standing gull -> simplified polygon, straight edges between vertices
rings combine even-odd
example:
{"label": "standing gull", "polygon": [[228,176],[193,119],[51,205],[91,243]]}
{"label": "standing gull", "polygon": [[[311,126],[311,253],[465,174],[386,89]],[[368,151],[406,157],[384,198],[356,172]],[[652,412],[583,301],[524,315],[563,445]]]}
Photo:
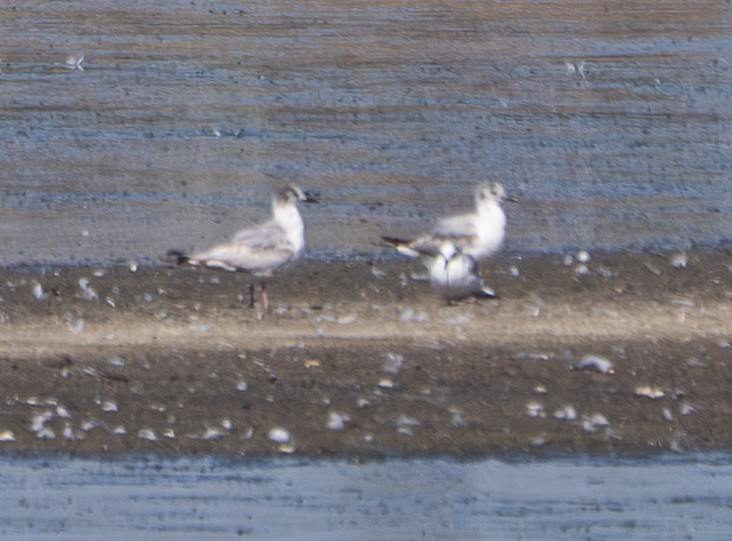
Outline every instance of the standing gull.
{"label": "standing gull", "polygon": [[[273,218],[269,221],[249,229],[242,230],[235,234],[230,241],[218,244],[209,249],[187,254],[177,250],[170,250],[167,256],[176,258],[178,263],[234,271],[250,271],[254,276],[265,277],[271,276],[278,267],[298,259],[303,255],[305,248],[304,224],[297,206],[297,201],[313,201],[298,187],[292,184],[283,188],[272,197]],[[266,287],[263,281],[261,288],[263,308],[267,310],[269,303]],[[254,303],[254,284],[250,288],[250,308]]]}
{"label": "standing gull", "polygon": [[[501,206],[502,201],[517,201],[506,196],[504,188],[499,183],[485,183],[478,186],[475,195],[476,209],[475,213],[447,217],[440,219],[431,233],[423,234],[411,241],[392,237],[381,237],[387,242],[395,246],[399,252],[410,257],[421,257],[429,270],[433,286],[440,288],[433,278],[433,267],[436,263],[435,255],[440,253],[447,263],[456,258],[465,269],[469,268],[468,261],[472,260],[472,266],[466,277],[473,274],[478,278],[477,263],[495,254],[501,247],[505,238],[506,216]],[[452,254],[445,257],[445,253]],[[481,286],[479,290],[485,292]],[[458,264],[454,263],[456,270]]]}

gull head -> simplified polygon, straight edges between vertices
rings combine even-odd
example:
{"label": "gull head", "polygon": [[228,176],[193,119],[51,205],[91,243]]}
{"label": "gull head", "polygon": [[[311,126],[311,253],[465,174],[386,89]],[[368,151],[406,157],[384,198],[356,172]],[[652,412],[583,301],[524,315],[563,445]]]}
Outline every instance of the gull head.
{"label": "gull head", "polygon": [[297,186],[293,184],[289,184],[284,187],[276,194],[275,199],[278,204],[282,205],[295,204],[299,201],[304,202],[316,202],[313,196],[307,194]]}
{"label": "gull head", "polygon": [[490,201],[500,203],[504,201],[517,202],[519,201],[512,197],[507,196],[506,192],[502,185],[496,182],[490,183],[483,183],[479,185],[476,191],[476,201],[479,206],[482,203]]}

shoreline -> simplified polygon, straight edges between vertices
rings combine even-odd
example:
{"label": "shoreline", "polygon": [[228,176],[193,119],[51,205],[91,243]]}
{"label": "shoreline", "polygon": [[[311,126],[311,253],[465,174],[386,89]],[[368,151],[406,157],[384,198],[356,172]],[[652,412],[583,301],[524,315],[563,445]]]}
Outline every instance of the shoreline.
{"label": "shoreline", "polygon": [[[595,253],[584,270],[556,255],[504,255],[483,266],[485,282],[498,291],[498,299],[450,307],[417,276],[423,271],[418,261],[304,261],[267,282],[272,305],[270,313],[246,309],[249,275],[180,268],[79,267],[48,271],[0,269],[0,375],[6,398],[0,406],[0,440],[0,452],[136,453],[319,457],[451,456],[457,458],[564,453],[605,454],[726,451],[732,448],[732,399],[726,390],[732,378],[732,255],[726,250],[695,250],[686,254],[688,265],[677,268],[679,254]],[[613,363],[613,373],[576,369],[588,355]],[[267,433],[278,426],[289,431],[290,441],[272,442]]]}

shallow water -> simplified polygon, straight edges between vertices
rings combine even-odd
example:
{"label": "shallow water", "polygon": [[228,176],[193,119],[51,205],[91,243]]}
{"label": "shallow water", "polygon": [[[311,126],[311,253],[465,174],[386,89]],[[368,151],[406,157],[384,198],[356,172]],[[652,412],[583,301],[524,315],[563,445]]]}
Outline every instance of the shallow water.
{"label": "shallow water", "polygon": [[[732,236],[729,136],[732,96],[732,12],[726,2],[628,2],[558,1],[427,3],[341,1],[269,3],[177,0],[164,5],[130,0],[121,9],[106,2],[16,2],[0,8],[0,264],[71,263],[133,259],[151,261],[172,246],[186,249],[216,241],[240,227],[266,217],[270,189],[291,180],[321,192],[321,204],[304,208],[313,256],[326,257],[387,253],[378,241],[380,234],[415,234],[431,217],[470,208],[473,187],[479,179],[499,179],[524,202],[509,209],[509,250],[555,250],[571,246],[617,248],[715,244]],[[67,56],[84,54],[83,71],[66,65]]]}
{"label": "shallow water", "polygon": [[205,540],[242,538],[287,540],[486,539],[678,540],[684,539],[727,540],[732,529],[732,461],[729,456],[667,457],[638,461],[576,459],[457,462],[442,459],[392,460],[355,465],[344,462],[304,462],[281,460],[247,462],[239,459],[127,457],[111,460],[11,457],[0,457],[0,534],[7,539],[105,539],[109,541],[137,539],[190,539]]}

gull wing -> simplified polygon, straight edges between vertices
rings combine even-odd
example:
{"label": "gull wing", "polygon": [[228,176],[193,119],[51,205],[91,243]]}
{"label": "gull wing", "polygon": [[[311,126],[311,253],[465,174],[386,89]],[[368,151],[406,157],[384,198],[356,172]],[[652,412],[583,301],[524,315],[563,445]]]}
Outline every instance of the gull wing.
{"label": "gull wing", "polygon": [[259,227],[240,231],[233,237],[232,241],[219,244],[209,249],[190,255],[190,261],[201,265],[229,270],[253,270],[272,269],[295,258],[295,251],[284,232],[275,222],[268,222]]}
{"label": "gull wing", "polygon": [[453,239],[466,239],[475,238],[478,234],[477,228],[475,222],[477,216],[470,214],[454,216],[440,219],[433,230],[433,235],[437,237]]}

